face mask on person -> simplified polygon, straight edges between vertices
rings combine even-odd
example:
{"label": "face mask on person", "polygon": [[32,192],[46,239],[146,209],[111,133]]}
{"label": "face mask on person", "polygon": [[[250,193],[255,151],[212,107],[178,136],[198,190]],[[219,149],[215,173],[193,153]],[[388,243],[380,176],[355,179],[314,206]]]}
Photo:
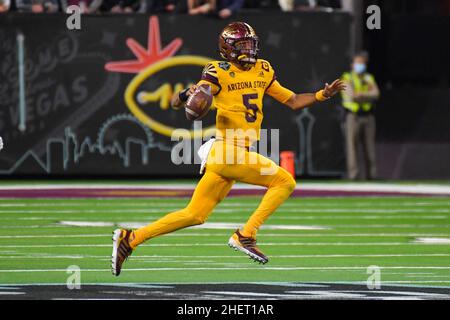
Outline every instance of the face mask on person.
{"label": "face mask on person", "polygon": [[366,70],[366,64],[362,63],[355,63],[353,67],[354,72],[358,73],[356,74],[361,74],[365,72]]}

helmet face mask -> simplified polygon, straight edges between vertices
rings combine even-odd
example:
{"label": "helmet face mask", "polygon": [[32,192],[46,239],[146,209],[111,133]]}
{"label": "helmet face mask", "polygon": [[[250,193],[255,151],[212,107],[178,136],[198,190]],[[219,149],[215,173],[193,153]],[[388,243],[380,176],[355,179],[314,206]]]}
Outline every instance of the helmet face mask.
{"label": "helmet face mask", "polygon": [[256,62],[258,56],[259,46],[259,40],[253,28],[244,22],[235,22],[226,26],[220,35],[219,40],[219,50],[222,58],[238,65],[244,69],[250,69]]}

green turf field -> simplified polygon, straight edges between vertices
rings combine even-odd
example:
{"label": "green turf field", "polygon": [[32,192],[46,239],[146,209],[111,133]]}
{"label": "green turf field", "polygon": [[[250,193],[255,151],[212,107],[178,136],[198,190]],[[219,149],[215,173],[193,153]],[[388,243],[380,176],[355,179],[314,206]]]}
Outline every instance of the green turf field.
{"label": "green turf field", "polygon": [[[450,239],[450,198],[416,198],[291,198],[265,223],[270,227],[259,232],[259,245],[271,260],[264,266],[252,262],[245,256],[228,248],[227,241],[233,230],[220,228],[216,223],[232,223],[238,225],[244,223],[259,201],[260,197],[235,197],[224,200],[215,210],[208,222],[219,229],[190,228],[152,240],[139,248],[125,265],[120,278],[113,277],[110,271],[111,233],[115,226],[63,226],[60,221],[106,222],[116,224],[150,222],[166,213],[184,206],[190,199],[183,198],[129,199],[0,199],[0,284],[66,283],[68,275],[65,270],[72,265],[80,266],[83,283],[141,282],[150,283],[257,282],[364,282],[368,279],[367,267],[373,265],[381,267],[381,283],[428,286],[450,286],[450,243],[418,243],[417,238],[437,238]],[[318,227],[311,230],[275,229],[290,226]]]}

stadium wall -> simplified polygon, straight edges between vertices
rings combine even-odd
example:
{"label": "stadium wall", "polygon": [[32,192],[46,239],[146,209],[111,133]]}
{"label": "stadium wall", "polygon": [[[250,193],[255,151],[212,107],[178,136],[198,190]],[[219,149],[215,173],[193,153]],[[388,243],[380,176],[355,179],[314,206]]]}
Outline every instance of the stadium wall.
{"label": "stadium wall", "polygon": [[[198,175],[199,165],[174,165],[171,160],[171,149],[174,144],[169,135],[176,128],[192,129],[183,112],[173,110],[167,105],[170,94],[178,86],[196,82],[199,78],[203,65],[209,60],[219,59],[217,52],[217,36],[226,22],[207,17],[193,17],[182,15],[116,15],[82,16],[81,30],[67,30],[66,15],[7,14],[0,16],[0,132],[6,146],[0,153],[0,177],[68,177],[72,176],[181,177]],[[345,13],[306,12],[302,13],[251,12],[234,18],[247,21],[255,27],[261,39],[261,57],[271,62],[281,83],[299,92],[313,92],[348,69],[350,57],[350,35],[351,17]],[[296,114],[269,97],[265,99],[263,128],[280,128],[280,150],[291,150],[295,152],[297,174],[302,177],[342,177],[345,173],[344,145],[339,98]],[[417,178],[417,169],[401,166],[394,170],[392,161],[401,161],[397,140],[382,140],[378,147],[381,178]],[[450,177],[445,166],[429,168],[424,166],[419,178]],[[214,111],[202,123],[204,128],[214,124]],[[378,120],[381,125],[389,122],[386,116]],[[21,69],[25,80],[20,84]],[[153,38],[153,51],[149,48]],[[141,54],[139,62],[135,54]]]}
{"label": "stadium wall", "polygon": [[[217,37],[226,22],[211,18],[168,15],[151,17],[145,15],[82,16],[81,30],[70,31],[66,27],[66,15],[47,15],[10,14],[0,16],[1,89],[0,94],[0,131],[5,141],[5,148],[0,154],[0,175],[14,177],[27,175],[48,176],[94,175],[163,176],[182,176],[197,175],[199,165],[175,165],[171,162],[170,151],[173,144],[170,137],[173,128],[191,129],[192,124],[186,120],[184,112],[172,110],[168,105],[170,94],[177,84],[186,85],[199,79],[204,64],[217,58]],[[314,91],[341,73],[348,60],[350,17],[343,13],[330,15],[323,13],[288,15],[269,13],[249,14],[235,18],[247,21],[254,26],[260,35],[262,47],[261,57],[271,61],[281,82],[287,86],[303,92]],[[299,113],[294,113],[270,98],[266,98],[264,110],[264,128],[281,128],[281,150],[293,150],[297,153],[299,175],[340,176],[344,171],[344,159],[339,114],[330,103]],[[21,115],[18,57],[20,44],[18,38],[20,32],[24,37],[24,98]],[[203,120],[203,128],[214,124],[214,111]],[[147,52],[151,35],[155,41],[152,53]],[[142,54],[139,64],[132,50]],[[137,95],[154,93],[141,101]],[[166,65],[158,68],[163,59]]]}

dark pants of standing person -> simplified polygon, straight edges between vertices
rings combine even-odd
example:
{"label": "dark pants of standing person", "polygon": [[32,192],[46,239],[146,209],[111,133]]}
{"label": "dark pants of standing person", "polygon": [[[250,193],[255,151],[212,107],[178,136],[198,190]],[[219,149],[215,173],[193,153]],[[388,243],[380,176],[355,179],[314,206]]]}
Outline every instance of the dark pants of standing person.
{"label": "dark pants of standing person", "polygon": [[376,129],[375,118],[373,114],[357,114],[349,112],[346,116],[345,130],[346,132],[346,158],[347,162],[348,178],[353,180],[357,179],[361,171],[361,164],[358,159],[358,144],[362,146],[363,157],[364,161],[366,174],[365,179],[374,179],[376,174],[375,151],[375,135]]}

